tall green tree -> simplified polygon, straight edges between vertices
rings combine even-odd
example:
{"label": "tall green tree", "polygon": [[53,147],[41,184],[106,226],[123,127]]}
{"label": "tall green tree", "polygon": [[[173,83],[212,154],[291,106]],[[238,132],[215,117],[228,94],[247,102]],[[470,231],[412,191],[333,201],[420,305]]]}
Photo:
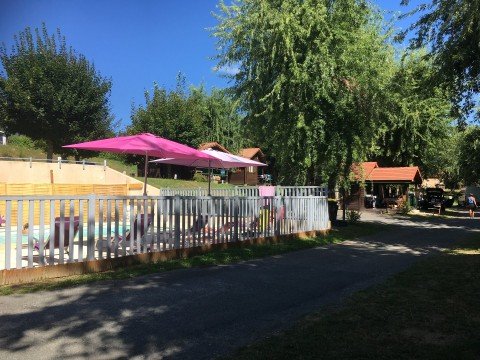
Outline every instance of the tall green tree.
{"label": "tall green tree", "polygon": [[460,142],[459,167],[460,174],[466,184],[480,184],[480,127],[476,126],[469,126],[462,135],[462,138]]}
{"label": "tall green tree", "polygon": [[322,0],[245,0],[232,2],[231,6],[221,2],[219,6],[218,23],[212,33],[217,37],[218,57],[218,67],[238,67],[238,72],[231,76],[234,83],[232,89],[240,103],[245,114],[250,136],[270,155],[274,157],[278,168],[284,170],[276,175],[279,182],[291,184],[317,184],[327,182],[333,183],[342,175],[345,180],[353,162],[363,159],[375,140],[382,90],[388,82],[389,72],[393,59],[391,47],[386,43],[380,19],[367,1],[349,0],[334,1]]}
{"label": "tall green tree", "polygon": [[195,147],[205,142],[216,141],[232,151],[236,151],[243,145],[242,120],[235,103],[224,91],[213,89],[209,95],[203,86],[186,88],[184,77],[180,74],[177,80],[177,87],[170,91],[155,84],[152,92],[145,91],[145,105],[132,108],[131,125],[127,130],[132,133],[149,132]]}
{"label": "tall green tree", "polygon": [[51,159],[54,152],[62,154],[68,153],[61,145],[99,138],[111,134],[112,117],[110,114],[108,97],[111,89],[111,81],[102,77],[83,55],[78,54],[66,45],[65,39],[58,29],[56,35],[49,35],[45,23],[40,31],[37,27],[33,33],[29,27],[15,36],[15,44],[9,53],[3,43],[0,49],[0,57],[5,73],[0,76],[0,100],[1,114],[0,125],[9,133],[19,133],[41,141],[47,153],[47,158]]}
{"label": "tall green tree", "polygon": [[[451,153],[455,148],[455,129],[451,126],[453,121],[451,114],[452,105],[448,91],[439,86],[435,86],[431,81],[435,68],[431,61],[425,59],[422,52],[418,52],[408,55],[404,55],[397,65],[396,70],[386,90],[385,102],[382,108],[382,124],[377,149],[373,153],[383,165],[404,166],[419,165],[424,176],[431,177],[441,176],[444,171],[442,167],[451,167],[455,157],[450,157]],[[437,162],[441,157],[443,162]]]}
{"label": "tall green tree", "polygon": [[[411,12],[418,14],[418,20],[413,23],[407,30],[400,34],[401,40],[409,33],[415,33],[410,42],[410,47],[415,49],[428,46],[430,50],[428,56],[432,57],[437,69],[436,77],[439,82],[453,89],[455,103],[463,108],[463,112],[459,110],[458,115],[463,115],[461,125],[465,125],[466,115],[474,108],[480,88],[480,2],[476,0],[432,0],[428,2],[423,2]],[[402,5],[408,5],[410,0],[402,0]]]}
{"label": "tall green tree", "polygon": [[191,89],[193,93],[202,91],[205,101],[203,120],[203,127],[204,133],[203,138],[205,141],[218,142],[232,152],[236,153],[245,146],[251,145],[245,137],[243,118],[239,112],[238,105],[224,90],[214,89],[209,94],[205,94],[203,87]]}

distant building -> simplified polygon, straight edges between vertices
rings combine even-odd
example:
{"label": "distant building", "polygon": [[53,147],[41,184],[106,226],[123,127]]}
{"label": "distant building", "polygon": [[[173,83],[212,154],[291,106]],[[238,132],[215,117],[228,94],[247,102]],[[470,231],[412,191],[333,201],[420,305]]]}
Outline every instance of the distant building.
{"label": "distant building", "polygon": [[[253,167],[242,168],[238,168],[235,172],[231,171],[229,175],[229,183],[236,185],[257,185],[259,181],[259,168],[251,166]],[[246,149],[241,149],[238,155],[248,159],[256,161],[265,163],[265,156],[260,148],[244,148]],[[260,171],[265,171],[262,168]]]}
{"label": "distant building", "polygon": [[[188,180],[192,180],[193,177],[196,171],[195,167],[170,164],[150,163],[148,169],[148,177],[155,178],[166,178]],[[216,142],[209,142],[203,143],[198,147],[198,150],[205,150],[210,149],[231,154],[232,153],[220,144]],[[137,176],[142,177],[144,176],[144,167],[143,163],[137,164]],[[204,168],[205,173],[208,172]],[[225,173],[225,177],[227,176]]]}
{"label": "distant building", "polygon": [[422,183],[422,178],[418,166],[402,167],[380,167],[377,162],[364,162],[362,163],[356,163],[352,165],[352,171],[356,181],[353,182],[346,198],[346,202],[347,208],[356,210],[363,209],[366,205],[365,198],[376,199],[377,206],[386,206],[395,204],[397,205],[408,199],[410,187],[414,187],[414,193],[417,197],[419,188]]}
{"label": "distant building", "polygon": [[198,148],[198,150],[214,150],[230,154],[232,153],[229,151],[224,147],[218,143],[216,142],[209,142],[205,143],[202,143]]}
{"label": "distant building", "polygon": [[0,145],[6,145],[7,143],[6,136],[4,131],[0,130]]}
{"label": "distant building", "polygon": [[422,185],[423,188],[440,188],[445,189],[445,185],[440,179],[436,178],[428,178],[423,180]]}

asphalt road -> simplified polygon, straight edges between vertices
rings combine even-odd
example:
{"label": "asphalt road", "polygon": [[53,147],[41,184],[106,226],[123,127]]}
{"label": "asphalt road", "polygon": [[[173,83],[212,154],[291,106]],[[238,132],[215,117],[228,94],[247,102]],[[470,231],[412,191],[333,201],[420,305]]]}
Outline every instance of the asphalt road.
{"label": "asphalt road", "polygon": [[324,305],[337,303],[353,292],[382,281],[387,277],[406,268],[422,256],[440,251],[480,230],[480,220],[463,218],[457,219],[426,218],[421,220],[401,220],[364,214],[366,220],[393,223],[394,228],[367,238],[233,265],[172,271],[128,280],[103,282],[75,288],[17,296],[0,297],[0,359],[72,359],[84,358],[107,359],[117,358],[140,359],[209,359],[232,352],[239,347],[289,327],[302,316],[321,309]]}

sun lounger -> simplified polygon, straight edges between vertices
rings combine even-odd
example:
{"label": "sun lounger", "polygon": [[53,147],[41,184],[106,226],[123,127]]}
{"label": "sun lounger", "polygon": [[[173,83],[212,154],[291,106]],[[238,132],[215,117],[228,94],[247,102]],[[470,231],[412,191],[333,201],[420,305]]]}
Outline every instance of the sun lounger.
{"label": "sun lounger", "polygon": [[[133,243],[132,253],[143,252],[145,245],[148,252],[150,250],[148,244],[145,244],[145,235],[148,230],[152,226],[153,220],[153,214],[147,214],[147,220],[146,233],[145,231],[145,215],[141,213],[140,218],[140,224],[138,224],[137,217],[135,217],[133,228],[133,233],[131,229],[127,230],[125,238],[119,236],[117,245],[115,242],[115,237],[110,238],[110,248],[111,252],[115,252],[115,248],[119,249],[123,248],[125,243],[125,248],[130,248],[130,243],[132,239]],[[137,237],[138,231],[141,240],[141,244],[140,249],[137,249]],[[97,250],[101,246],[99,241],[97,244]],[[102,246],[104,246],[104,242],[102,240]]]}
{"label": "sun lounger", "polygon": [[[45,258],[50,249],[61,249],[68,254],[69,252],[70,243],[76,236],[78,232],[79,226],[79,217],[75,216],[73,219],[73,233],[71,233],[70,228],[70,217],[63,217],[63,244],[61,244],[62,236],[61,225],[62,227],[62,218],[59,217],[55,218],[54,226],[54,230],[53,239],[51,235],[44,241],[43,245],[41,244],[39,239],[34,238],[35,242],[34,245],[34,249],[38,251],[40,254],[43,249],[44,254]],[[28,243],[21,246],[24,249],[28,249]]]}

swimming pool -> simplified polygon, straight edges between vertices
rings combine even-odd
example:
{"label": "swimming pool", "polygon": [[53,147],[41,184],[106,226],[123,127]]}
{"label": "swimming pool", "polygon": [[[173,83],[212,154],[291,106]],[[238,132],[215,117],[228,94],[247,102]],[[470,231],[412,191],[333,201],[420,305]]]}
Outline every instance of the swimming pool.
{"label": "swimming pool", "polygon": [[[17,227],[13,227],[15,228],[11,228],[10,237],[11,235],[11,244],[17,244],[17,236],[18,234]],[[0,227],[0,246],[5,245],[6,235],[6,231],[5,227]],[[35,226],[33,230],[33,238],[38,239],[40,234],[40,230],[38,226]],[[87,230],[88,226],[85,222],[83,225],[83,239],[85,240],[87,237]],[[28,244],[28,232],[22,235],[22,244]],[[49,227],[44,227],[44,239],[48,239],[50,231]],[[100,227],[96,225],[95,230],[95,238],[100,238]],[[123,224],[119,224],[118,229],[118,235],[123,237]],[[106,224],[102,228],[102,237],[106,237],[108,228]],[[111,227],[110,234],[112,237],[115,236],[115,224],[112,222]],[[76,234],[76,240],[79,237],[79,233]],[[126,231],[130,228],[127,226]]]}

